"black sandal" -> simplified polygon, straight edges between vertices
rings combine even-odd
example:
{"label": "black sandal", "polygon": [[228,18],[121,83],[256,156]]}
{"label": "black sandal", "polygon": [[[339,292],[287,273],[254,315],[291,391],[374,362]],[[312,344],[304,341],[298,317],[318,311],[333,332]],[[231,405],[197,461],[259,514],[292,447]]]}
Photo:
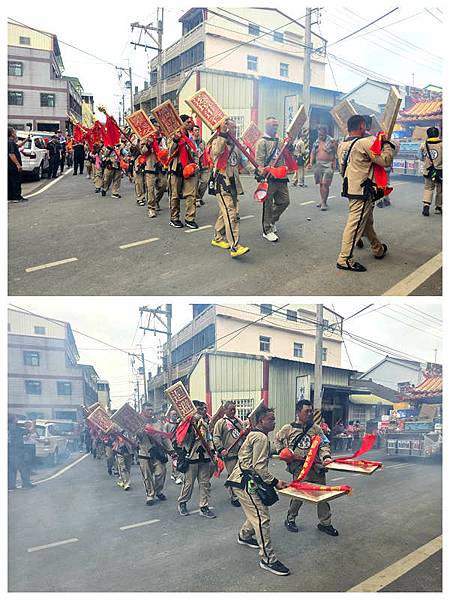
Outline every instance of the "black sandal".
{"label": "black sandal", "polygon": [[357,262],[349,263],[347,260],[347,265],[345,266],[341,265],[337,263],[336,265],[338,269],[351,271],[358,272],[362,272],[367,271],[366,267],[365,267],[361,264]]}
{"label": "black sandal", "polygon": [[387,252],[387,245],[383,243],[382,245],[383,247],[383,251],[382,255],[378,256],[374,256],[374,258],[379,260],[383,259]]}

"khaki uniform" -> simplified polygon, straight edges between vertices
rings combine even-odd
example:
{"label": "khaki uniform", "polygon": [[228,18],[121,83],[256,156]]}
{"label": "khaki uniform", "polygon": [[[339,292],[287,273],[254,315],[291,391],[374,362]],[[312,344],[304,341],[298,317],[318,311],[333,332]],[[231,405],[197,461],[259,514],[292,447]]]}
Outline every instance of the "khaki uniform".
{"label": "khaki uniform", "polygon": [[265,483],[275,485],[278,481],[268,470],[270,446],[267,435],[261,431],[255,430],[248,434],[238,454],[238,462],[225,483],[227,487],[232,486],[244,512],[246,519],[240,530],[239,534],[242,539],[248,539],[254,536],[258,542],[260,559],[268,563],[274,563],[277,559],[272,544],[270,533],[270,518],[269,507],[263,504],[255,490],[247,485],[242,469],[250,471],[260,476]]}
{"label": "khaki uniform", "polygon": [[[268,185],[267,196],[263,204],[263,232],[267,234],[273,230],[273,226],[279,220],[281,215],[289,205],[288,179],[276,179],[270,176],[268,178]],[[274,138],[264,135],[257,142],[255,151],[256,161],[259,167],[265,167],[274,162],[274,158],[280,148],[281,142],[278,138]],[[281,166],[285,165],[284,155],[277,162],[277,166]],[[274,153],[276,146],[277,150]]]}
{"label": "khaki uniform", "polygon": [[[184,475],[184,479],[178,500],[179,504],[187,503],[191,498],[194,486],[195,480],[198,480],[199,492],[199,508],[203,508],[208,507],[211,487],[210,481],[214,468],[210,459],[191,425],[183,442],[183,448],[186,450],[189,463],[188,469]],[[195,422],[209,444],[212,452],[213,450],[207,422],[198,415],[194,415]]]}
{"label": "khaki uniform", "polygon": [[[349,198],[349,216],[343,234],[341,248],[337,263],[343,266],[350,266],[353,262],[353,251],[356,244],[364,235],[370,242],[372,254],[380,257],[384,251],[383,246],[375,232],[373,224],[373,211],[376,198],[373,192],[364,194],[363,183],[369,181],[374,181],[373,170],[375,163],[387,169],[391,166],[395,153],[395,146],[389,142],[384,144],[380,156],[375,156],[370,149],[375,140],[374,135],[361,138],[346,138],[339,146],[337,152],[341,174],[344,178],[343,196]],[[344,161],[350,150],[350,154],[344,174]]]}
{"label": "khaki uniform", "polygon": [[[178,142],[172,139],[169,145],[169,155],[176,153],[169,166],[168,186],[169,186],[170,220],[180,220],[180,207],[181,199],[185,200],[185,220],[190,221],[194,221],[196,216],[197,173],[187,179],[183,177],[183,168],[177,152]],[[190,162],[198,164],[198,157],[190,147],[186,144]]]}
{"label": "khaki uniform", "polygon": [[428,175],[428,168],[431,167],[433,162],[434,167],[442,172],[443,153],[442,140],[435,138],[431,138],[427,140],[428,150],[432,159],[432,163],[428,154],[425,142],[422,144],[420,149],[423,163],[424,188],[423,199],[423,204],[430,206],[432,202],[434,191],[435,193],[435,207],[442,207],[442,182],[434,182]]}
{"label": "khaki uniform", "polygon": [[296,186],[300,183],[302,187],[304,184],[304,165],[305,143],[300,137],[294,144],[294,148],[293,155],[296,160],[298,167],[294,174],[293,184]]}
{"label": "khaki uniform", "polygon": [[[214,428],[213,439],[214,446],[219,453],[223,450],[228,448],[238,439],[243,428],[242,422],[238,419],[231,419],[225,416],[217,421]],[[228,475],[230,475],[236,464],[239,450],[243,443],[243,438],[241,438],[227,456],[223,457],[223,458]],[[236,498],[233,487],[229,487],[230,495],[232,500]]]}
{"label": "khaki uniform", "polygon": [[121,442],[117,441],[114,447],[116,459],[116,462],[119,474],[119,480],[123,487],[128,487],[130,484],[130,478],[132,459],[132,450],[129,444],[125,442]]}
{"label": "khaki uniform", "polygon": [[198,202],[203,199],[205,193],[208,187],[208,183],[210,174],[210,169],[202,165],[202,157],[204,153],[206,148],[206,142],[202,139],[200,139],[195,142],[197,146],[198,151],[199,163],[199,171],[198,175],[197,188],[196,201]]}
{"label": "khaki uniform", "polygon": [[142,155],[146,156],[146,161],[143,170],[143,174],[142,178],[145,183],[144,188],[144,194],[146,194],[147,205],[149,211],[156,211],[159,207],[160,201],[167,187],[167,181],[162,171],[162,167],[154,153],[151,141],[140,143],[141,156]]}
{"label": "khaki uniform", "polygon": [[[275,447],[278,453],[284,448],[290,448],[298,459],[293,461],[287,466],[287,470],[292,474],[294,480],[298,477],[311,445],[313,435],[320,435],[322,439],[317,455],[320,461],[331,458],[331,451],[330,444],[319,425],[304,425],[301,423],[293,423],[284,425],[275,435]],[[322,485],[326,485],[325,471],[320,462],[314,462],[309,473],[304,480],[306,482],[316,483]],[[319,520],[322,525],[326,526],[331,524],[331,512],[329,503],[320,501],[317,505],[317,512]],[[298,514],[299,510],[304,501],[292,498],[287,515],[287,520],[293,522]]]}
{"label": "khaki uniform", "polygon": [[[219,215],[215,224],[215,229],[214,240],[218,242],[226,240],[230,245],[231,250],[239,246],[238,198],[238,196],[243,194],[243,190],[239,175],[239,165],[241,156],[239,150],[235,149],[234,144],[228,143],[226,134],[219,134],[213,141],[211,147],[211,158],[214,164],[217,195],[216,196],[219,208]],[[220,171],[217,170],[217,165],[220,158],[223,153],[228,147],[230,154],[225,168]]]}
{"label": "khaki uniform", "polygon": [[166,464],[154,457],[151,451],[156,446],[160,446],[169,453],[171,450],[171,444],[163,437],[158,437],[158,443],[155,438],[146,433],[143,433],[138,436],[138,458],[146,494],[146,500],[154,500],[157,495],[163,492],[166,475]]}
{"label": "khaki uniform", "polygon": [[[103,173],[102,190],[106,192],[112,184],[111,194],[119,194],[121,182],[122,172],[121,172],[119,160],[115,152],[111,148],[106,148],[103,155],[105,160],[111,163],[111,168],[105,167]],[[120,149],[116,148],[117,155],[120,153]]]}
{"label": "khaki uniform", "polygon": [[103,180],[104,169],[101,164],[102,159],[103,160],[105,148],[103,146],[99,151],[98,156],[99,154],[99,159],[100,163],[99,167],[94,166],[94,176],[93,181],[95,189],[101,190],[100,189],[102,188]]}

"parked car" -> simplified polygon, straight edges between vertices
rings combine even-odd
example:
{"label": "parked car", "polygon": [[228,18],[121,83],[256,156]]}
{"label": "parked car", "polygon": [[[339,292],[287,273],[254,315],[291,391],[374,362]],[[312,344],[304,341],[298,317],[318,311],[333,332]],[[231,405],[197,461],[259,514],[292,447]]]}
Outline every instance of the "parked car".
{"label": "parked car", "polygon": [[60,430],[57,423],[53,421],[40,420],[36,420],[36,431],[39,437],[36,440],[36,457],[48,460],[51,464],[56,466],[59,460],[68,453],[68,441],[66,437],[60,433]]}
{"label": "parked car", "polygon": [[55,419],[51,421],[53,425],[53,430],[62,436],[66,438],[68,443],[67,448],[67,452],[73,452],[79,450],[80,444],[80,432],[81,428],[79,423],[75,421]]}
{"label": "parked car", "polygon": [[[48,154],[45,141],[45,135],[31,132],[30,135],[31,139],[26,142],[20,149],[22,157],[22,173],[31,175],[34,180],[38,181],[43,178],[45,172],[47,172],[49,167]],[[28,132],[18,131],[17,134],[18,140],[21,141],[28,137]]]}

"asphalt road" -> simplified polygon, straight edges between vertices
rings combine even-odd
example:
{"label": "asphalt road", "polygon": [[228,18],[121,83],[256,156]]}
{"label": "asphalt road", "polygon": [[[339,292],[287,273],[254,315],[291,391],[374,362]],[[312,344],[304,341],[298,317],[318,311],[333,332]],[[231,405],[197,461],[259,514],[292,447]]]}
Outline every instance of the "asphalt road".
{"label": "asphalt road", "polygon": [[[68,173],[49,188],[44,187],[25,204],[9,204],[9,295],[356,295],[382,295],[440,253],[442,217],[433,213],[428,219],[421,216],[422,182],[395,179],[391,208],[375,209],[376,230],[390,248],[382,262],[374,260],[367,248],[357,251],[357,259],[367,267],[367,273],[353,273],[337,270],[335,264],[347,215],[347,200],[340,198],[340,176],[334,176],[328,212],[321,212],[316,206],[318,191],[309,175],[306,189],[290,187],[291,204],[279,223],[280,242],[273,244],[261,237],[261,206],[253,200],[254,179],[248,176],[242,177],[246,194],[241,199],[241,241],[252,249],[250,253],[238,259],[230,259],[228,252],[209,246],[218,209],[215,198],[206,196],[207,205],[198,209],[197,218],[200,230],[175,230],[169,226],[167,195],[162,202],[162,211],[156,219],[147,219],[146,208],[136,206],[133,185],[123,178],[120,199],[95,195],[91,180]],[[427,268],[423,278],[413,276],[402,294],[438,295],[442,293],[440,262],[438,257]]]}
{"label": "asphalt road", "polygon": [[[340,533],[339,537],[332,538],[318,531],[315,506],[304,504],[297,521],[301,531],[297,534],[288,533],[282,525],[289,501],[283,497],[271,509],[273,543],[278,557],[292,569],[290,577],[277,577],[259,568],[257,551],[236,544],[237,532],[243,520],[242,510],[231,506],[223,481],[213,479],[211,503],[217,514],[217,519],[207,520],[194,513],[186,517],[179,516],[175,507],[179,487],[169,480],[166,485],[167,501],[147,508],[139,470],[133,466],[131,491],[124,492],[107,476],[105,461],[95,461],[89,456],[54,480],[40,484],[33,490],[9,492],[9,592],[74,592],[138,592],[179,591],[204,592],[275,591],[332,592],[345,591],[379,573],[440,535],[442,531],[441,466],[383,456],[385,468],[370,476],[328,472],[329,484],[350,484],[353,489],[352,495],[339,498],[332,503],[333,523]],[[437,551],[396,579],[386,582],[383,591],[442,591],[442,555]],[[278,477],[287,477],[282,464],[273,459],[271,468]],[[197,508],[197,491],[187,508],[194,512]],[[367,456],[376,460],[381,454],[373,452]],[[53,547],[45,547],[56,542],[67,542]]]}

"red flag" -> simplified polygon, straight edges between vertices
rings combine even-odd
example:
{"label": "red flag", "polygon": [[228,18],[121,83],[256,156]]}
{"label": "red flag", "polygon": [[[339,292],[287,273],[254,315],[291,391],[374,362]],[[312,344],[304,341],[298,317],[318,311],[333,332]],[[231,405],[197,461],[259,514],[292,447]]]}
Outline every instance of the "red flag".
{"label": "red flag", "polygon": [[178,427],[176,431],[176,440],[178,445],[180,446],[182,445],[188,431],[193,415],[187,417]]}
{"label": "red flag", "polygon": [[[388,176],[385,169],[380,165],[374,164],[374,174],[376,186],[384,190],[384,196],[388,196],[394,189],[388,186]],[[382,136],[385,135],[383,131],[380,131],[377,135],[375,140],[370,149],[372,153],[376,156],[380,156],[382,149]]]}
{"label": "red flag", "polygon": [[144,428],[145,432],[151,435],[159,435],[163,437],[165,437],[169,439],[172,437],[172,433],[162,431],[153,427],[149,424],[147,424]]}
{"label": "red flag", "polygon": [[74,136],[74,144],[81,143],[84,141],[85,133],[83,129],[80,125],[81,124],[76,123],[74,127],[73,138]]}
{"label": "red flag", "polygon": [[214,477],[216,478],[220,478],[220,475],[223,470],[225,466],[223,459],[217,458],[215,462],[216,462],[216,469],[214,473]]}
{"label": "red flag", "polygon": [[102,141],[103,137],[104,126],[101,122],[97,120],[94,124],[91,130],[92,132],[91,136],[92,138],[93,143],[98,143]]}
{"label": "red flag", "polygon": [[108,115],[106,119],[106,123],[104,127],[103,136],[103,141],[106,146],[114,146],[120,143],[120,135],[121,137],[120,131],[114,118]]}
{"label": "red flag", "polygon": [[373,466],[383,467],[383,463],[379,462],[363,460],[352,460],[361,455],[371,450],[376,440],[377,434],[368,434],[366,433],[363,438],[361,446],[353,455],[346,457],[337,458],[332,461],[334,462],[347,464],[363,468]]}

